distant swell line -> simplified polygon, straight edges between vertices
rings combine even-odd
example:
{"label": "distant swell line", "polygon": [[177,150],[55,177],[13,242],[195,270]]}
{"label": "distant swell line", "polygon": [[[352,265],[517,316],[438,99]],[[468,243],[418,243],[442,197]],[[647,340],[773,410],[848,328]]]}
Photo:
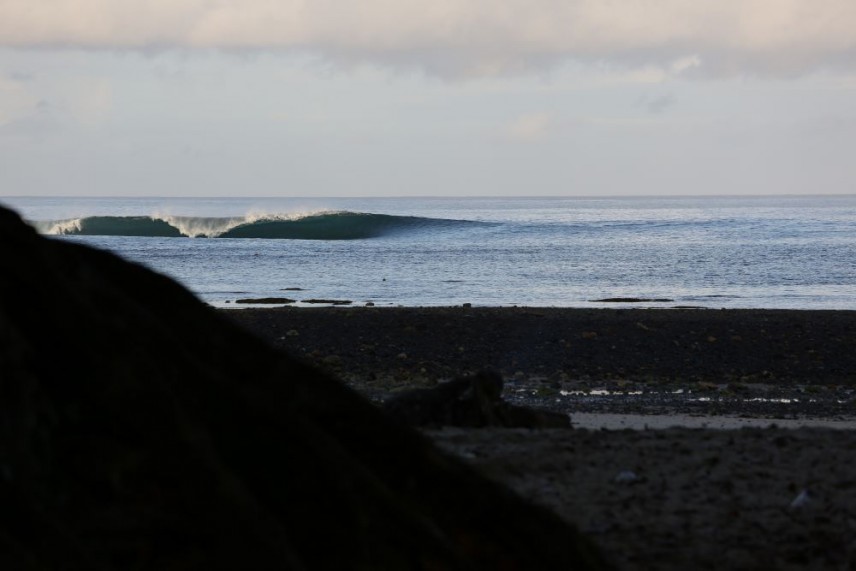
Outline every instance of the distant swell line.
{"label": "distant swell line", "polygon": [[330,240],[349,240],[374,238],[399,233],[452,229],[485,224],[471,221],[353,212],[325,212],[298,217],[275,216],[217,218],[211,217],[139,216],[94,216],[75,219],[31,222],[40,233],[51,235],[86,236],[188,237]]}

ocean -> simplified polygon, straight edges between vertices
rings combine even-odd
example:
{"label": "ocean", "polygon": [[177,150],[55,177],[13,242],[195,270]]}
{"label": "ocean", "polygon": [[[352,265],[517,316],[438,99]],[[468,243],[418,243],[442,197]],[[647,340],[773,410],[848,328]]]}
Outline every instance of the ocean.
{"label": "ocean", "polygon": [[108,250],[175,278],[206,302],[218,307],[234,307],[236,300],[286,296],[303,306],[313,299],[352,301],[353,305],[400,306],[444,306],[468,303],[486,306],[774,308],[809,309],[856,309],[856,196],[767,196],[761,197],[442,198],[0,198],[0,202],[18,211],[43,234]]}

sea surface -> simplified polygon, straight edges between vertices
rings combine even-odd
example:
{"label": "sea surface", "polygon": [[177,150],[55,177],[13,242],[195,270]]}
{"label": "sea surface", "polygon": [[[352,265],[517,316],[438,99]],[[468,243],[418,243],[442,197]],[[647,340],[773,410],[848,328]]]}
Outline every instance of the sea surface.
{"label": "sea surface", "polygon": [[[17,210],[45,235],[106,249],[176,278],[203,300],[215,306],[233,306],[238,298],[289,297],[302,305],[309,299],[351,300],[356,305],[446,306],[466,303],[491,306],[776,308],[819,309],[856,309],[856,196],[778,196],[774,197],[492,198],[375,198],[371,199],[247,198],[0,198],[0,202]],[[645,301],[601,301],[612,298],[637,298]]]}

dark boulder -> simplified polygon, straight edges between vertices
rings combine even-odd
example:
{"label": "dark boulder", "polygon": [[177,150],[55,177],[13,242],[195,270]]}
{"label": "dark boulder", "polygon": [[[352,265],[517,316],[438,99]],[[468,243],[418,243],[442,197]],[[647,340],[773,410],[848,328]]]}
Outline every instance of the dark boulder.
{"label": "dark boulder", "polygon": [[329,376],[284,356],[220,317],[171,280],[108,254],[65,241],[40,238],[13,213],[0,208],[0,569],[603,569],[601,557],[584,537],[550,512],[531,505],[440,452],[421,435],[391,419]]}
{"label": "dark boulder", "polygon": [[448,426],[465,427],[571,428],[569,415],[515,406],[502,400],[503,380],[499,374],[491,371],[485,371],[474,375],[455,379],[427,389],[416,389],[396,395],[385,402],[383,408],[389,415],[414,426],[430,428],[436,428]]}

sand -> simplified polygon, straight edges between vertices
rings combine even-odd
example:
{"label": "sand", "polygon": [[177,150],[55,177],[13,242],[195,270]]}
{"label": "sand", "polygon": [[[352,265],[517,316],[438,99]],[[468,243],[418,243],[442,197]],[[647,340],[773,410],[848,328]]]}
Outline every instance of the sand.
{"label": "sand", "polygon": [[372,399],[382,401],[391,393],[416,386],[428,386],[462,373],[492,367],[506,378],[505,398],[516,403],[569,413],[575,430],[447,429],[428,433],[440,446],[577,524],[601,546],[618,569],[847,569],[856,566],[856,400],[856,312],[727,310],[590,310],[527,308],[294,308],[232,311],[228,315],[277,346],[329,370]]}
{"label": "sand", "polygon": [[851,569],[856,545],[856,433],[849,430],[809,429],[748,429],[732,430],[672,429],[653,430],[553,431],[499,430],[448,430],[432,433],[437,443],[471,462],[486,474],[517,489],[522,495],[548,506],[575,523],[601,546],[619,569]]}

